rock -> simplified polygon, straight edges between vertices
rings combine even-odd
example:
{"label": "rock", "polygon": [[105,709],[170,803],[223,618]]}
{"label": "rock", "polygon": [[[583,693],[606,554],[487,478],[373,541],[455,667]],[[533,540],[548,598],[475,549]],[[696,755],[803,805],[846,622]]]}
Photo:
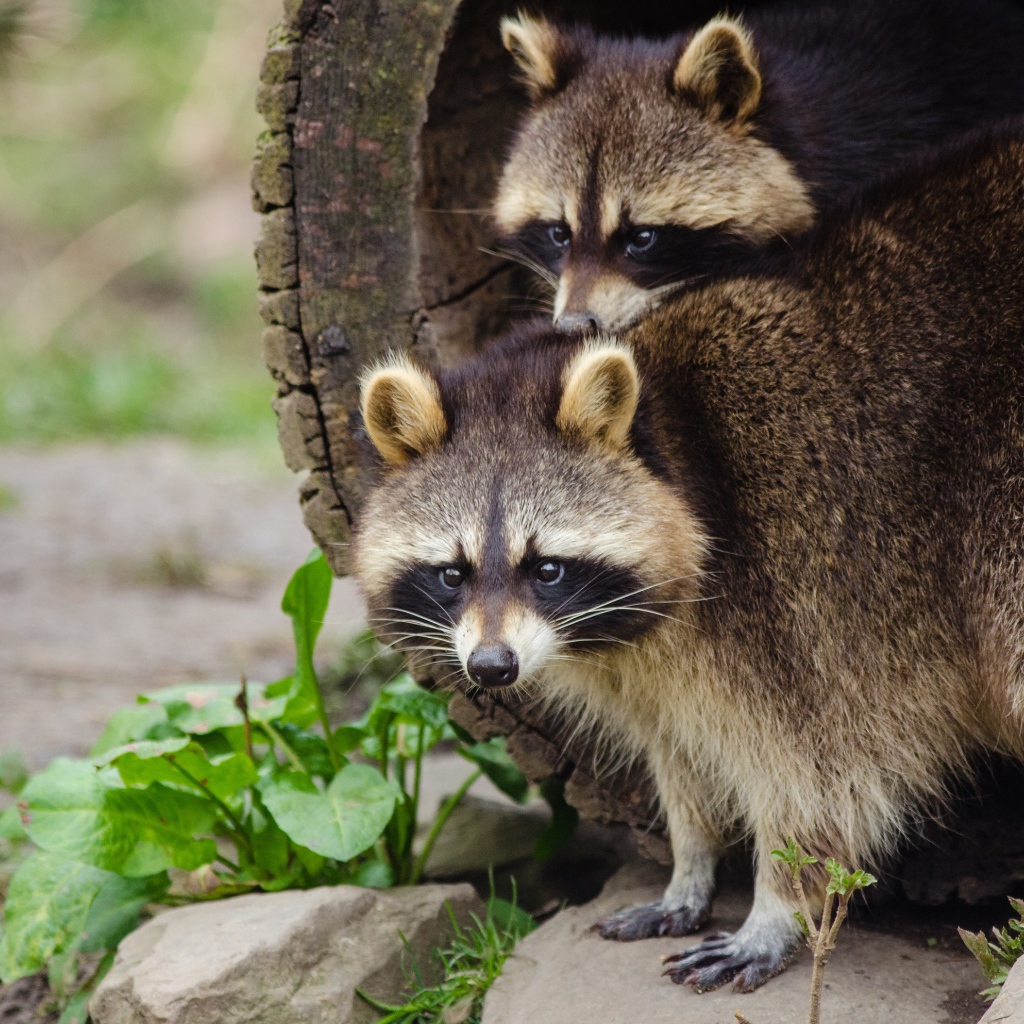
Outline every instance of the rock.
{"label": "rock", "polygon": [[[755,1024],[789,1024],[805,1018],[811,971],[810,954],[804,951],[789,970],[752,995],[741,995],[728,988],[699,996],[661,976],[661,957],[696,943],[701,936],[683,939],[656,939],[630,943],[607,942],[589,930],[594,922],[617,909],[659,897],[667,877],[664,870],[648,863],[632,863],[619,870],[594,902],[561,912],[521,942],[486,998],[482,1024],[637,1024],[733,1024],[738,1009]],[[980,1012],[972,996],[984,981],[975,962],[965,950],[929,948],[923,939],[915,941],[849,924],[844,929],[826,976],[821,1016],[831,1024],[966,1024],[977,1019]],[[749,891],[733,887],[719,896],[708,931],[732,930],[741,922],[749,905]]]}
{"label": "rock", "polygon": [[448,906],[461,923],[468,923],[470,913],[482,914],[483,906],[469,885],[433,885],[382,891],[346,886],[236,897],[226,901],[192,905],[163,913],[123,940],[114,966],[89,1005],[94,1024],[370,1024],[381,1015],[355,994],[357,986],[382,1001],[395,1002],[404,990],[414,961],[427,978],[433,971],[431,950],[446,945],[452,934]]}
{"label": "rock", "polygon": [[1019,960],[1011,971],[999,995],[978,1024],[1024,1024],[1024,960]]}

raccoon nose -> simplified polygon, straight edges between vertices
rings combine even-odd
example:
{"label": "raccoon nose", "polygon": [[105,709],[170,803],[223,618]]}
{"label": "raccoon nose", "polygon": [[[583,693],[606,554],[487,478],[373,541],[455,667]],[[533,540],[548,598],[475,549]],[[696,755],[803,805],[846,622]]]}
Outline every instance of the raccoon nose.
{"label": "raccoon nose", "polygon": [[596,315],[588,310],[583,311],[565,312],[559,316],[554,325],[559,331],[570,333],[597,333],[600,329],[600,322]]}
{"label": "raccoon nose", "polygon": [[519,668],[517,656],[511,648],[503,644],[479,645],[470,655],[467,661],[467,670],[473,681],[484,687],[500,687],[512,684],[518,676]]}

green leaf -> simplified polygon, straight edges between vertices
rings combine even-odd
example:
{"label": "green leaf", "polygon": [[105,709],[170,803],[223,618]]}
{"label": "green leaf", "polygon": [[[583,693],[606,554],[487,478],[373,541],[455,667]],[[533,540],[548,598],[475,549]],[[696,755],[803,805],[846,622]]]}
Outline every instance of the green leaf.
{"label": "green leaf", "polygon": [[326,742],[321,736],[288,722],[280,722],[277,729],[310,774],[320,776],[327,781],[333,778],[334,770]]}
{"label": "green leaf", "polygon": [[5,905],[5,926],[0,945],[0,979],[7,984],[41,969],[49,959],[73,946],[81,934],[92,902],[111,875],[94,867],[68,860],[58,855],[42,851],[28,857],[12,878]]}
{"label": "green leaf", "polygon": [[210,831],[218,815],[217,807],[207,799],[156,784],[143,791],[111,786],[90,763],[57,758],[45,771],[33,777],[22,792],[23,823],[30,838],[41,848],[99,868],[131,877],[149,876],[173,865],[190,871],[214,860],[217,848],[212,840],[193,838]]}
{"label": "green leaf", "polygon": [[160,703],[152,703],[143,697],[138,704],[118,709],[109,719],[103,732],[91,751],[92,757],[97,757],[109,750],[133,742],[158,738],[158,734],[170,730],[169,721],[166,709]]}
{"label": "green leaf", "polygon": [[340,755],[345,755],[358,748],[368,734],[365,730],[351,725],[347,725],[334,730],[332,741],[335,751]]}
{"label": "green leaf", "polygon": [[486,916],[500,931],[513,934],[517,940],[533,931],[536,927],[536,922],[530,914],[515,904],[492,895],[488,900],[486,905],[487,911]]}
{"label": "green leaf", "polygon": [[371,705],[369,719],[372,724],[374,711],[389,711],[398,716],[408,724],[423,725],[439,730],[448,723],[448,704],[445,698],[418,685],[407,673],[403,673],[399,678],[383,687]]}
{"label": "green leaf", "polygon": [[394,874],[390,866],[383,860],[375,857],[360,864],[354,872],[346,879],[346,883],[363,887],[385,889],[394,885]]}
{"label": "green leaf", "polygon": [[288,837],[277,824],[263,805],[258,794],[254,794],[253,806],[249,820],[249,831],[255,863],[258,867],[272,876],[284,875],[288,870],[290,854]]}
{"label": "green leaf", "polygon": [[321,791],[307,775],[295,772],[263,780],[260,785],[263,801],[279,826],[293,841],[321,855],[345,862],[362,853],[376,841],[392,816],[399,791],[394,784],[384,779],[376,769],[364,764],[347,764],[334,778],[326,790]]}
{"label": "green leaf", "polygon": [[[244,717],[236,702],[241,686],[236,683],[209,683],[205,684],[188,684],[165,688],[145,695],[142,699],[160,705],[164,710],[171,725],[182,732],[201,735],[220,729],[244,725]],[[254,722],[273,721],[284,713],[286,702],[283,697],[271,698],[267,693],[267,687],[248,683],[246,692],[250,720]]]}
{"label": "green leaf", "polygon": [[174,749],[160,750],[161,744],[153,744],[145,749],[143,744],[133,744],[108,753],[107,758],[117,769],[127,787],[146,787],[157,782],[194,793],[208,791],[223,801],[259,780],[253,761],[243,752],[210,759],[200,745],[185,738],[185,744]]}
{"label": "green leaf", "polygon": [[115,949],[121,940],[138,926],[140,913],[147,904],[162,897],[170,887],[170,879],[165,871],[152,876],[141,878],[124,878],[116,875],[110,876],[97,894],[90,908],[84,927],[81,951],[86,953],[109,949]]}
{"label": "green leaf", "polygon": [[540,793],[551,809],[551,820],[538,838],[534,848],[534,857],[539,863],[549,860],[569,843],[578,825],[580,813],[565,801],[564,794],[564,783],[560,779],[550,778],[543,781],[539,786]]}
{"label": "green leaf", "polygon": [[22,841],[28,838],[21,821],[20,811],[15,807],[11,807],[4,810],[0,816],[0,839],[11,841]]}
{"label": "green leaf", "polygon": [[86,985],[69,1000],[59,1019],[58,1024],[86,1024],[89,1019],[88,1005],[97,987],[112,967],[115,957],[115,951],[111,950],[102,959]]}
{"label": "green leaf", "polygon": [[521,803],[525,801],[529,790],[529,781],[512,761],[506,751],[503,737],[496,737],[490,740],[459,748],[458,753],[468,760],[478,765],[495,786],[512,799]]}
{"label": "green leaf", "polygon": [[166,753],[174,753],[189,745],[190,741],[187,736],[180,736],[167,738],[160,740],[150,740],[133,742],[109,749],[99,756],[94,758],[93,763],[97,768],[104,767],[115,762],[124,755],[129,753],[143,759],[156,758]]}
{"label": "green leaf", "polygon": [[16,749],[7,749],[0,752],[0,787],[12,793],[19,794],[28,778],[28,771],[21,751]]}
{"label": "green leaf", "polygon": [[295,686],[284,713],[286,719],[302,727],[309,726],[317,717],[317,691],[318,683],[313,662],[315,645],[327,611],[333,579],[331,570],[320,550],[315,548],[305,563],[295,572],[286,589],[282,602],[282,611],[292,619],[296,653]]}

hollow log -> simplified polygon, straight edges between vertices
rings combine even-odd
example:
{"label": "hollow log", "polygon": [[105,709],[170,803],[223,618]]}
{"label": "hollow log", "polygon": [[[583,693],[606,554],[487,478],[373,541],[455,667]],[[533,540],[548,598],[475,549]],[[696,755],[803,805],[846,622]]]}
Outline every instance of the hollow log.
{"label": "hollow log", "polygon": [[[506,143],[524,104],[510,58],[499,44],[498,21],[522,5],[516,0],[285,0],[282,23],[273,31],[261,71],[257,105],[268,126],[258,142],[252,176],[254,204],[263,217],[256,253],[265,363],[277,382],[275,406],[286,465],[305,476],[299,494],[306,524],[338,575],[346,573],[349,529],[369,482],[359,456],[357,379],[362,368],[388,350],[409,350],[431,365],[456,365],[512,321],[537,309],[534,286],[521,269],[488,251],[495,241],[488,213]],[[667,863],[671,858],[644,767],[604,769],[592,748],[566,722],[542,716],[536,708],[504,698],[462,694],[453,699],[453,716],[479,738],[505,734],[512,757],[535,780],[556,776],[565,781],[567,798],[590,819],[631,825],[647,853]],[[688,4],[629,4],[616,0],[546,0],[529,6],[565,21],[586,21],[603,31],[662,35],[699,23],[719,12],[721,0],[696,0]],[[959,869],[948,865],[928,891],[931,901]]]}

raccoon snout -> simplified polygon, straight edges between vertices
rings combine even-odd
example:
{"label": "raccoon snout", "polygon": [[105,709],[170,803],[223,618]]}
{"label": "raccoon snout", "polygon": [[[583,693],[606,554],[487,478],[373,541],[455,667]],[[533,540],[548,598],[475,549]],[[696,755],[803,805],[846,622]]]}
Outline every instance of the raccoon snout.
{"label": "raccoon snout", "polygon": [[486,688],[508,686],[516,681],[519,671],[519,663],[516,653],[505,644],[489,644],[476,647],[467,659],[467,671],[474,682]]}
{"label": "raccoon snout", "polygon": [[601,328],[600,319],[592,312],[586,310],[581,312],[564,312],[555,320],[554,325],[557,330],[567,333],[573,333],[596,334]]}

